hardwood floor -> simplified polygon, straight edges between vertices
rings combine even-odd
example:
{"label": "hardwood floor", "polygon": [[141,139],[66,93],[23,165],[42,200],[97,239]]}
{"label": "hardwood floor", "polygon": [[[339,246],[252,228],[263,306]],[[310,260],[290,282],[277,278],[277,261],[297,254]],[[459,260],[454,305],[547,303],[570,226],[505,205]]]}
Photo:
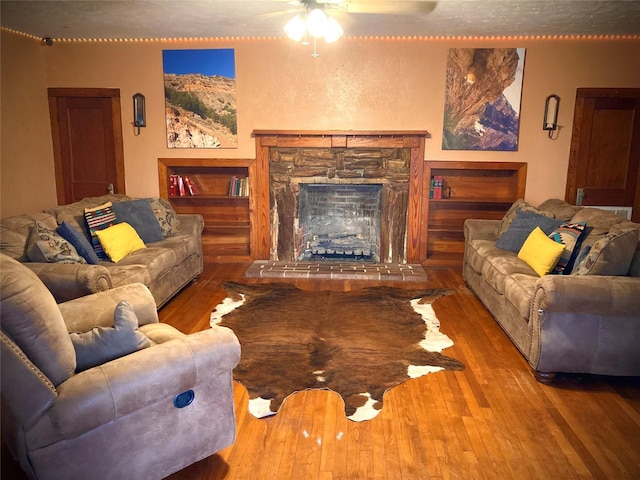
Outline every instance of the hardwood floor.
{"label": "hardwood floor", "polygon": [[[465,286],[458,269],[428,269],[429,281],[422,286],[455,288],[457,294],[439,299],[434,305],[443,331],[455,344],[442,352],[463,362],[466,370],[439,372],[406,382],[386,393],[382,412],[373,420],[357,423],[345,419],[341,397],[330,391],[305,391],[289,396],[276,416],[259,420],[248,414],[246,389],[236,383],[237,436],[234,445],[169,477],[173,480],[260,479],[561,479],[588,478],[605,479],[640,478],[640,378],[579,375],[560,375],[552,387],[536,383],[525,360],[475,296]],[[187,333],[208,328],[210,311],[226,296],[219,284],[228,280],[265,284],[265,280],[241,278],[248,264],[208,264],[203,274],[160,311],[160,319]],[[301,288],[347,290],[383,284],[402,287],[391,282],[287,280]],[[2,478],[20,478],[6,475],[4,459]]]}

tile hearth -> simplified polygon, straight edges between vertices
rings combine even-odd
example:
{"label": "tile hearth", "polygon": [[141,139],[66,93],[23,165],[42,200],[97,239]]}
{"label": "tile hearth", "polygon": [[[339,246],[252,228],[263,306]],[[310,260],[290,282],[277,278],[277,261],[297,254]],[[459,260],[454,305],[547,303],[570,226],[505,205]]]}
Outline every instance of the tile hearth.
{"label": "tile hearth", "polygon": [[423,282],[429,280],[426,273],[421,265],[382,263],[352,262],[294,262],[263,260],[256,260],[252,264],[245,273],[245,277],[256,278],[308,278],[331,279],[374,280],[387,280],[413,282]]}

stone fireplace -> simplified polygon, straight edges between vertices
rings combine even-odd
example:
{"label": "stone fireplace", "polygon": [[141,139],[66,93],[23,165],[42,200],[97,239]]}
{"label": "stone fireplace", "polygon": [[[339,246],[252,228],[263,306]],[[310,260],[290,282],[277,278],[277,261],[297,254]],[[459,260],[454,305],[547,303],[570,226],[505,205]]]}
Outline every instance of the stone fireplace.
{"label": "stone fireplace", "polygon": [[426,132],[328,132],[256,131],[257,153],[256,173],[258,194],[255,209],[256,231],[261,232],[254,241],[254,251],[261,252],[256,258],[285,261],[317,260],[330,261],[369,261],[379,263],[419,263],[420,241],[419,219],[422,203],[422,167]]}

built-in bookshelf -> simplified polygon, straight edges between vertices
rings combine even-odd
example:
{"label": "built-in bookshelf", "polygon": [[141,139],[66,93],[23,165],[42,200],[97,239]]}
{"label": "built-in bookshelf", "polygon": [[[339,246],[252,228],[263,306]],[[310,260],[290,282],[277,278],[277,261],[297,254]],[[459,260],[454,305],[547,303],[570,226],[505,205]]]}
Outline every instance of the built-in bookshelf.
{"label": "built-in bookshelf", "polygon": [[488,219],[501,219],[515,200],[524,197],[525,189],[527,164],[520,162],[475,162],[453,161],[425,161],[424,181],[428,182],[423,191],[428,193],[425,224],[426,259],[423,264],[430,265],[455,266],[462,264],[464,249],[464,221],[469,218]]}
{"label": "built-in bookshelf", "polygon": [[[251,259],[251,219],[250,196],[255,160],[248,159],[159,158],[158,162],[159,184],[160,196],[169,200],[178,213],[196,213],[203,216],[205,225],[202,238],[204,256],[211,260],[241,261]],[[180,180],[185,187],[180,190]]]}

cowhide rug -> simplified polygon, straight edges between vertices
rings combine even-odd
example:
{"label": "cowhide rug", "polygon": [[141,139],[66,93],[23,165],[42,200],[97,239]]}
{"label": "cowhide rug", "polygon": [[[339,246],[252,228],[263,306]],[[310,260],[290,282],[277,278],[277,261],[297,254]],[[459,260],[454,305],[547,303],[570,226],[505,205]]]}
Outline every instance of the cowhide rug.
{"label": "cowhide rug", "polygon": [[240,363],[234,371],[234,378],[247,388],[249,395],[249,411],[258,418],[275,414],[286,397],[297,391],[313,388],[334,390],[344,399],[346,417],[355,421],[371,419],[380,412],[385,391],[409,379],[442,370],[463,370],[463,364],[455,359],[443,356],[440,352],[454,343],[439,331],[439,322],[431,305],[437,298],[453,293],[446,289],[407,290],[387,287],[376,287],[346,292],[320,291],[304,291],[287,284],[248,285],[236,283],[224,283],[229,296],[211,313],[211,326],[220,325],[230,327],[239,339],[242,350]]}

